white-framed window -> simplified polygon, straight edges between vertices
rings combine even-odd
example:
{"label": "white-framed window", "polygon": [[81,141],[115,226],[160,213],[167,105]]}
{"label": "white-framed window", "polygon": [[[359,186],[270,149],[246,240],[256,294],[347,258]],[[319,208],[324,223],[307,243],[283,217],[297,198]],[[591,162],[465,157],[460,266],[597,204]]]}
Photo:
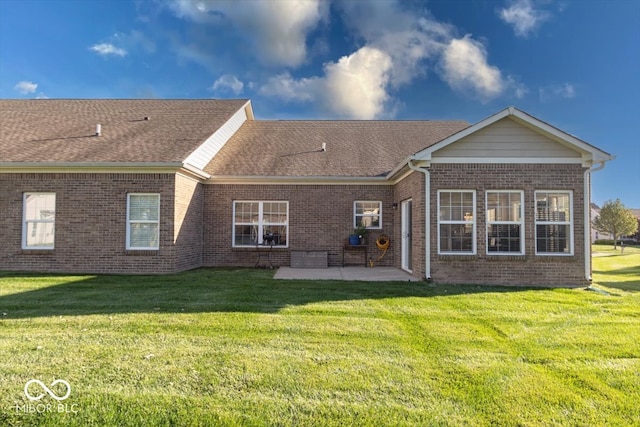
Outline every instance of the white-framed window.
{"label": "white-framed window", "polygon": [[55,193],[23,193],[23,216],[22,239],[22,249],[54,249],[55,235],[55,225],[56,197]]}
{"label": "white-framed window", "polygon": [[382,201],[354,201],[354,228],[364,227],[368,229],[382,229]]}
{"label": "white-framed window", "polygon": [[488,255],[499,255],[503,254],[512,255],[517,255],[524,254],[524,223],[523,200],[523,191],[510,190],[498,191],[486,191],[486,242]]}
{"label": "white-framed window", "polygon": [[438,190],[438,254],[476,254],[476,192],[473,190]]}
{"label": "white-framed window", "polygon": [[263,245],[277,247],[288,247],[288,201],[234,201],[233,206],[233,222],[232,247],[245,247]]}
{"label": "white-framed window", "polygon": [[127,213],[126,246],[127,250],[159,250],[160,194],[154,193],[129,193],[127,196]]}
{"label": "white-framed window", "polygon": [[536,251],[536,255],[573,255],[573,195],[572,191],[563,191],[553,190],[547,191],[541,190],[535,192],[535,206],[536,210],[535,227]]}

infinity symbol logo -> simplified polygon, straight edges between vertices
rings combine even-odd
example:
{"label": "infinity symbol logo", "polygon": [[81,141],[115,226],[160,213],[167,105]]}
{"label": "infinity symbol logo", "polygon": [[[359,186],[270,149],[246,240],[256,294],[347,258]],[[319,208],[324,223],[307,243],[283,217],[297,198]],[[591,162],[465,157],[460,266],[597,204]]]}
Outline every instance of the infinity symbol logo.
{"label": "infinity symbol logo", "polygon": [[66,381],[61,379],[56,380],[51,383],[51,387],[55,387],[59,383],[66,385],[67,391],[65,395],[61,397],[58,396],[49,388],[42,382],[36,379],[32,379],[25,384],[24,391],[25,395],[29,400],[36,401],[41,400],[45,396],[45,392],[35,397],[30,394],[28,390],[30,384],[34,383],[38,384],[41,388],[53,398],[59,401],[65,400],[69,397],[71,392],[71,388],[70,384]]}

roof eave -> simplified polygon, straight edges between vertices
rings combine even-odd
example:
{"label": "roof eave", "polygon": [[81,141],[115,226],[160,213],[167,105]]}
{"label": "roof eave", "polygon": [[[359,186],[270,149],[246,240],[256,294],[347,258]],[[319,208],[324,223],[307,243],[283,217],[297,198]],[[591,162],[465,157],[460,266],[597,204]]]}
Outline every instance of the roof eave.
{"label": "roof eave", "polygon": [[182,171],[199,179],[204,180],[208,179],[210,175],[203,171],[189,164],[185,164],[181,162],[0,162],[0,173],[173,173]]}
{"label": "roof eave", "polygon": [[356,185],[360,184],[381,185],[388,185],[390,183],[386,176],[374,176],[370,177],[358,176],[280,176],[274,175],[270,176],[256,175],[252,176],[228,175],[211,175],[207,182],[209,184],[240,184],[251,185],[255,184],[262,185],[276,185],[280,184],[301,185],[316,185],[320,184],[335,185]]}

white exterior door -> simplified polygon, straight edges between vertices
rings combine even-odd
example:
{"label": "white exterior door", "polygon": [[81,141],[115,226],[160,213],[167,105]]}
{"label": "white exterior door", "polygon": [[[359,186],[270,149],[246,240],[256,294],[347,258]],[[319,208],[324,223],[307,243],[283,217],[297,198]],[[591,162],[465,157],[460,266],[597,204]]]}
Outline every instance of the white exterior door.
{"label": "white exterior door", "polygon": [[411,272],[412,268],[412,199],[401,202],[401,263],[402,269]]}

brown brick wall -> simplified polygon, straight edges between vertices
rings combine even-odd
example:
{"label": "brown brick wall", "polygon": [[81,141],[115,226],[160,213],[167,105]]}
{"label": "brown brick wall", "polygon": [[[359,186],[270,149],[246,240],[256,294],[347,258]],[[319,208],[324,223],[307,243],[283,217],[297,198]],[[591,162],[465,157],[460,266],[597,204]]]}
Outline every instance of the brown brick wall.
{"label": "brown brick wall", "polygon": [[202,184],[188,177],[178,174],[175,179],[175,212],[174,235],[174,270],[181,271],[202,266],[203,212],[203,208],[204,202]]}
{"label": "brown brick wall", "polygon": [[425,224],[424,185],[425,181],[424,174],[415,172],[398,182],[394,187],[394,199],[398,204],[395,214],[396,221],[395,225],[394,234],[396,238],[391,241],[397,256],[394,261],[394,266],[401,269],[401,205],[404,200],[412,199],[412,266],[411,270],[413,275],[420,278],[425,278],[425,241],[424,228]]}
{"label": "brown brick wall", "polygon": [[[0,211],[4,213],[0,218],[0,270],[93,273],[138,273],[151,274],[172,272],[194,264],[184,262],[178,266],[174,259],[174,198],[175,176],[171,174],[52,174],[0,174]],[[156,251],[125,251],[127,192],[160,193],[161,205],[160,234],[160,249]],[[51,251],[23,251],[21,245],[23,192],[55,192],[56,198],[55,248]]]}
{"label": "brown brick wall", "polygon": [[[562,286],[583,286],[587,284],[584,274],[584,223],[583,208],[584,204],[583,169],[580,165],[569,165],[515,164],[511,165],[487,164],[458,165],[454,164],[433,164],[431,168],[431,274],[435,283],[445,283]],[[485,230],[485,190],[524,190],[525,220],[525,256],[490,256],[486,255]],[[438,255],[437,232],[437,189],[463,189],[476,190],[477,214],[477,255]],[[535,190],[573,190],[573,216],[574,256],[535,256],[534,228],[535,224],[535,197]]]}
{"label": "brown brick wall", "polygon": [[[342,185],[217,185],[204,185],[205,200],[204,217],[204,266],[254,266],[258,257],[254,248],[232,248],[232,212],[234,200],[277,201],[289,201],[289,247],[285,249],[273,248],[271,255],[271,260],[275,266],[288,266],[290,262],[289,254],[291,250],[320,250],[329,252],[328,262],[330,266],[342,265],[342,246],[353,228],[353,202],[357,200],[379,200],[383,202],[382,230],[371,230],[367,238],[368,254],[375,259],[381,254],[375,246],[375,241],[382,232],[393,238],[394,231],[393,190],[390,186]],[[345,261],[349,263],[364,263],[364,257],[361,253],[347,252]],[[394,253],[393,248],[378,265],[393,265]],[[266,265],[263,259],[261,265]]]}
{"label": "brown brick wall", "polygon": [[[375,246],[376,239],[382,232],[391,238],[391,246],[385,257],[375,265],[400,267],[401,201],[411,198],[413,202],[413,238],[412,267],[415,277],[424,277],[424,174],[412,173],[394,186],[376,185],[243,185],[200,184],[184,176],[170,174],[0,174],[0,270],[100,273],[168,273],[201,266],[253,266],[258,258],[254,248],[232,248],[232,212],[234,200],[280,200],[289,202],[289,247],[272,249],[271,260],[275,266],[288,265],[290,250],[327,250],[329,266],[341,265],[344,242],[353,228],[353,201],[358,200],[379,200],[383,202],[383,229],[370,231],[367,240],[369,258],[376,259],[381,253]],[[507,285],[582,286],[586,284],[584,273],[583,168],[579,165],[502,165],[492,164],[448,165],[434,164],[431,168],[431,276],[436,283],[499,284]],[[437,189],[476,189],[477,205],[477,254],[470,256],[437,255]],[[525,199],[525,256],[487,256],[485,244],[485,190],[523,190]],[[534,236],[534,190],[573,190],[574,256],[536,256]],[[161,224],[160,251],[125,251],[126,196],[128,192],[161,193]],[[25,251],[21,250],[22,200],[23,192],[56,192],[56,237],[54,251]],[[346,252],[347,263],[365,263],[361,253]]]}

